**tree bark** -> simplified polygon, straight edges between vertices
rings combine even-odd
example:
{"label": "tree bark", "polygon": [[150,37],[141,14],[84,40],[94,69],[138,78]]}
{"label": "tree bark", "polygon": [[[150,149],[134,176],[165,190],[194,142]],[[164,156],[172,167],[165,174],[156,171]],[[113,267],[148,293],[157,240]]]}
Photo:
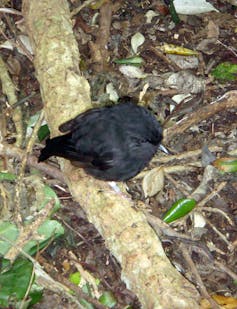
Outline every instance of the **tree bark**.
{"label": "tree bark", "polygon": [[[163,308],[167,309],[198,308],[199,295],[196,289],[171,265],[164,252],[160,242],[152,228],[148,224],[143,214],[133,209],[133,202],[126,193],[121,183],[121,192],[115,192],[107,182],[97,180],[85,174],[83,170],[75,168],[68,161],[61,159],[61,169],[64,174],[73,197],[85,211],[90,222],[94,224],[105,240],[106,245],[122,266],[122,278],[129,288],[138,296],[143,308]],[[46,117],[52,134],[57,135],[59,125],[77,115],[90,107],[90,90],[88,82],[81,76],[78,65],[80,60],[78,48],[73,33],[67,1],[63,0],[24,0],[23,5],[23,14],[25,19],[27,30],[35,52],[34,64],[41,90]]]}

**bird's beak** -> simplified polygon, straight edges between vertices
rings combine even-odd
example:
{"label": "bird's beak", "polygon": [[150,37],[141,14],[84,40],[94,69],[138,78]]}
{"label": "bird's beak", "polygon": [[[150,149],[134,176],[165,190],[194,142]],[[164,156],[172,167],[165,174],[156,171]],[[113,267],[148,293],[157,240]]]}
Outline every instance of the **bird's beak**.
{"label": "bird's beak", "polygon": [[160,150],[165,153],[169,155],[172,154],[164,145],[160,144],[158,148]]}

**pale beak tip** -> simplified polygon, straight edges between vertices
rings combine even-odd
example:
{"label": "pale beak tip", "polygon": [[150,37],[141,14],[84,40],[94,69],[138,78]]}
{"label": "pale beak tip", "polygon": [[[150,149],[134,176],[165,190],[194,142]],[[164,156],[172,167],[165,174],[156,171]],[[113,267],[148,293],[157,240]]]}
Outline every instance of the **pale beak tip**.
{"label": "pale beak tip", "polygon": [[159,150],[160,150],[165,153],[169,155],[172,154],[164,145],[160,144],[159,146]]}

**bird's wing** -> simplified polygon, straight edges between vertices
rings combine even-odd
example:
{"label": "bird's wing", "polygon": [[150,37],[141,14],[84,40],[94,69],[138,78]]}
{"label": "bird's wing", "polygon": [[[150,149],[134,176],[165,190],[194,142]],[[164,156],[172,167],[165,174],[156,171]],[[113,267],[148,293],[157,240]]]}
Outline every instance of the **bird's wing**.
{"label": "bird's wing", "polygon": [[59,130],[64,133],[64,132],[71,131],[75,131],[78,127],[83,126],[85,127],[88,123],[92,123],[97,119],[99,115],[101,115],[106,107],[101,107],[103,108],[96,108],[90,109],[80,114],[74,118],[66,122],[59,126]]}

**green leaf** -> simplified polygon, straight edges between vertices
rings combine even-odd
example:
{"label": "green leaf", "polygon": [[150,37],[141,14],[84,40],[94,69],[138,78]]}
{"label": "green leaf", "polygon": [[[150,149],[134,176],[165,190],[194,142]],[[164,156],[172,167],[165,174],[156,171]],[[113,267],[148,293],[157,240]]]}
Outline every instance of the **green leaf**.
{"label": "green leaf", "polygon": [[108,291],[105,291],[100,297],[99,299],[100,303],[101,303],[107,307],[112,308],[116,305],[117,302],[112,292]]}
{"label": "green leaf", "polygon": [[44,140],[44,139],[50,135],[50,131],[48,126],[49,125],[45,124],[43,125],[42,125],[38,131],[38,138],[40,142]]}
{"label": "green leaf", "polygon": [[15,174],[7,172],[0,172],[0,181],[14,181],[17,177]]}
{"label": "green leaf", "polygon": [[19,300],[24,298],[26,292],[31,281],[32,274],[33,268],[33,264],[27,260],[22,258],[18,258],[13,264],[11,268],[3,273],[0,274],[0,305],[4,307],[9,306],[9,299],[14,299]]}
{"label": "green leaf", "polygon": [[170,2],[169,5],[168,5],[172,20],[176,25],[180,23],[180,19],[177,13],[173,2],[175,1],[173,0],[168,1]]}
{"label": "green leaf", "polygon": [[40,235],[44,235],[46,237],[50,238],[54,235],[56,237],[58,237],[64,234],[64,229],[62,225],[62,224],[55,220],[47,220],[38,228],[38,232]]}
{"label": "green leaf", "polygon": [[194,199],[182,198],[175,202],[171,207],[165,214],[163,217],[163,220],[167,223],[173,222],[174,221],[184,216],[190,212],[195,206],[196,205],[196,201]]}
{"label": "green leaf", "polygon": [[227,172],[225,173],[232,172],[237,172],[237,158],[231,157],[224,157],[216,160],[212,163],[216,168],[223,172]]}
{"label": "green leaf", "polygon": [[143,58],[142,58],[138,56],[134,56],[134,57],[125,58],[121,59],[117,59],[113,61],[117,64],[128,64],[132,65],[139,66],[143,63]]}
{"label": "green leaf", "polygon": [[216,68],[212,70],[211,74],[217,79],[224,81],[232,81],[236,80],[237,76],[237,64],[233,64],[229,62],[223,62],[216,66]]}
{"label": "green leaf", "polygon": [[15,242],[19,234],[19,232],[15,224],[8,222],[6,222],[0,221],[0,253],[1,255],[5,255],[8,251],[12,245],[8,242],[1,238],[1,236],[11,241],[11,242]]}
{"label": "green leaf", "polygon": [[29,295],[29,296],[31,299],[29,305],[29,306],[33,306],[35,304],[39,303],[41,300],[43,296],[43,288],[34,283],[31,288]]}
{"label": "green leaf", "polygon": [[63,227],[58,221],[54,220],[46,220],[38,229],[38,233],[41,237],[43,239],[36,241],[37,240],[32,240],[27,243],[24,247],[24,251],[31,255],[33,255],[39,250],[40,250],[46,246],[51,240],[56,238],[64,234],[64,229]]}
{"label": "green leaf", "polygon": [[80,304],[84,307],[82,308],[89,309],[94,309],[94,306],[84,299],[81,299],[79,300]]}
{"label": "green leaf", "polygon": [[76,272],[72,274],[70,274],[69,278],[70,282],[71,282],[76,285],[79,285],[81,281],[81,276],[80,272]]}
{"label": "green leaf", "polygon": [[1,262],[0,265],[0,272],[4,272],[6,270],[10,267],[11,267],[11,263],[10,260],[3,258],[1,258],[0,261]]}
{"label": "green leaf", "polygon": [[55,200],[55,204],[52,212],[51,215],[60,209],[61,207],[60,201],[57,195],[54,190],[50,187],[46,185],[44,187],[44,191],[45,199],[41,205],[39,206],[39,210],[43,209],[49,202],[49,201],[53,199]]}
{"label": "green leaf", "polygon": [[98,287],[101,281],[99,278],[95,278],[95,282]]}
{"label": "green leaf", "polygon": [[91,288],[89,284],[87,283],[82,286],[82,291],[90,296],[92,296]]}

